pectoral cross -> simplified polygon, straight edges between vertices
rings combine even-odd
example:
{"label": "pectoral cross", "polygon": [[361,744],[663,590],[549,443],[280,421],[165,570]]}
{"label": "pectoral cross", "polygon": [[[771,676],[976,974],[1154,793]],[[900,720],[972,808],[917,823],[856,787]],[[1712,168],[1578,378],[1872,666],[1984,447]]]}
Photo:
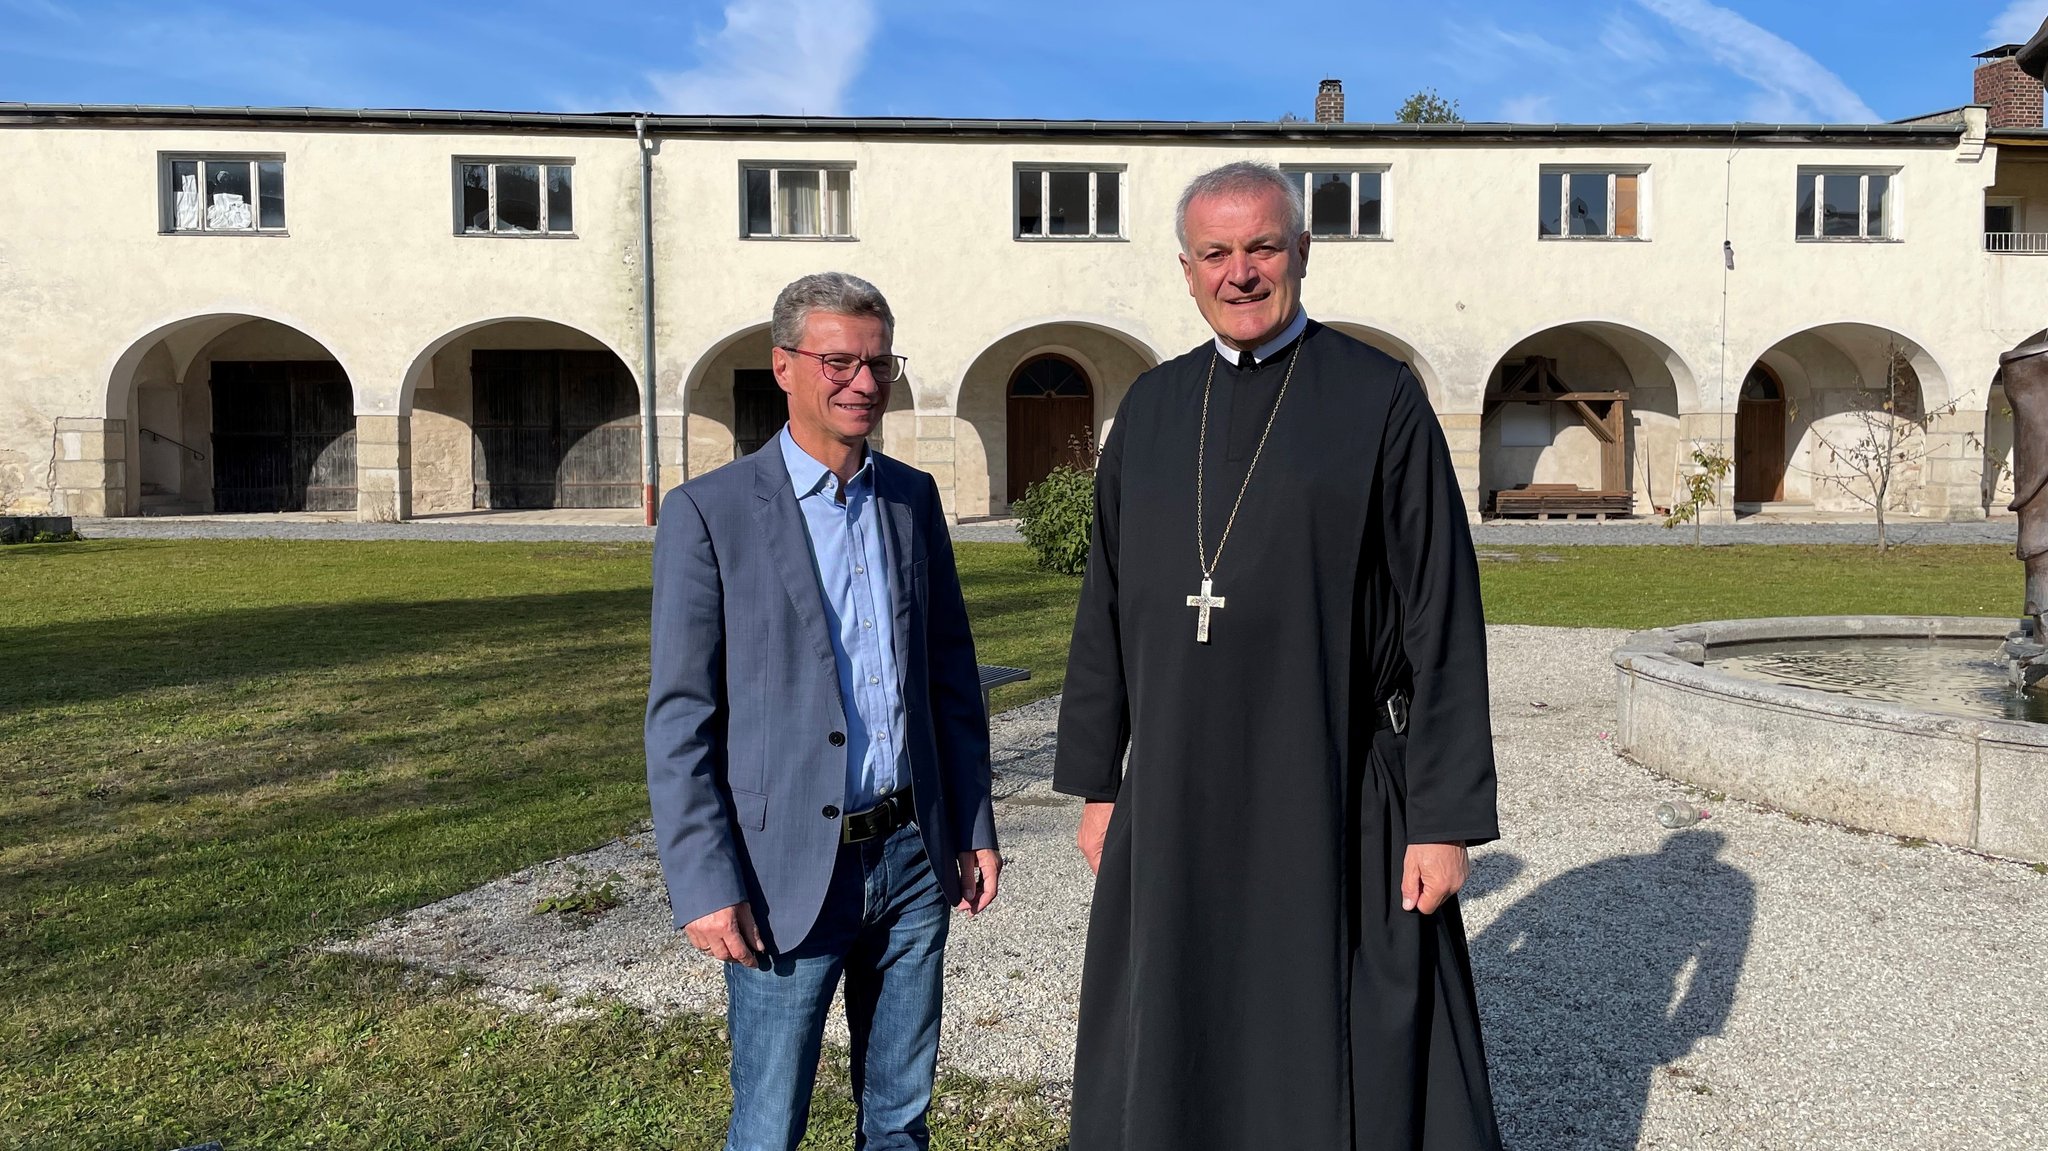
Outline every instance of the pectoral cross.
{"label": "pectoral cross", "polygon": [[1210,613],[1212,609],[1221,610],[1226,606],[1225,598],[1213,595],[1213,579],[1203,578],[1200,595],[1191,595],[1186,598],[1187,605],[1198,609],[1198,619],[1195,639],[1198,643],[1207,644],[1209,640]]}

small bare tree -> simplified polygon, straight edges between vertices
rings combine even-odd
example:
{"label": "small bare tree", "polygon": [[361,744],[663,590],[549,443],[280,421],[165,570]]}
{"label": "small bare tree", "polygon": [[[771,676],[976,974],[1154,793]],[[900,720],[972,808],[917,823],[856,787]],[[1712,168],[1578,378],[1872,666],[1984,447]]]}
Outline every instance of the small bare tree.
{"label": "small bare tree", "polygon": [[1885,375],[1882,384],[1861,386],[1852,392],[1853,399],[1839,427],[1831,428],[1817,420],[1811,429],[1819,452],[1824,453],[1832,468],[1810,473],[1872,511],[1876,521],[1876,545],[1880,553],[1888,549],[1887,516],[1891,510],[1905,508],[1907,481],[1935,451],[1927,431],[1933,422],[1958,410],[1958,400],[1930,410],[1922,403],[1918,379],[1903,348],[1891,343],[1885,347]]}

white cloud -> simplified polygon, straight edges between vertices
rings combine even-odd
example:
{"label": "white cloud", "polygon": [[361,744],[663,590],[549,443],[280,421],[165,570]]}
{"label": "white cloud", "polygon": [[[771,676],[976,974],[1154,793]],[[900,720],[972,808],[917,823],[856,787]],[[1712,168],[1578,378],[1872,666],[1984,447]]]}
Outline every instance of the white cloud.
{"label": "white cloud", "polygon": [[648,78],[664,110],[679,114],[838,114],[846,91],[864,64],[876,24],[872,0],[732,0],[724,7],[725,27],[697,39],[697,66],[686,71],[651,74]]}
{"label": "white cloud", "polygon": [[1602,47],[1619,60],[1640,64],[1664,62],[1668,54],[1665,45],[1620,12],[1610,13],[1599,36]]}
{"label": "white cloud", "polygon": [[1986,48],[2012,44],[2025,44],[2039,31],[2044,20],[2048,20],[2048,0],[2012,0],[1991,24],[1985,34],[1987,41]]}
{"label": "white cloud", "polygon": [[1704,0],[1636,0],[1642,7],[1663,18],[1721,65],[1760,88],[1750,112],[1758,119],[1783,121],[1812,119],[1837,122],[1878,122],[1879,116],[1835,74],[1797,47],[1730,10]]}

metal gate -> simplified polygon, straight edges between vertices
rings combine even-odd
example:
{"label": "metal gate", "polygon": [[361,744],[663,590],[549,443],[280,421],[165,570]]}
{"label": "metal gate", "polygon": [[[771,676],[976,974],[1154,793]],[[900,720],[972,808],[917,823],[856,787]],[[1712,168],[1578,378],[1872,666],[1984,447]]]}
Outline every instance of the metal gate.
{"label": "metal gate", "polygon": [[629,373],[613,353],[561,350],[478,350],[472,353],[473,419],[473,503],[477,508],[516,509],[635,507],[641,503],[639,402]]}
{"label": "metal gate", "polygon": [[260,513],[294,511],[350,511],[356,509],[356,436],[352,389],[339,364],[333,361],[221,361],[213,363],[210,384],[213,411],[214,509],[223,513]]}

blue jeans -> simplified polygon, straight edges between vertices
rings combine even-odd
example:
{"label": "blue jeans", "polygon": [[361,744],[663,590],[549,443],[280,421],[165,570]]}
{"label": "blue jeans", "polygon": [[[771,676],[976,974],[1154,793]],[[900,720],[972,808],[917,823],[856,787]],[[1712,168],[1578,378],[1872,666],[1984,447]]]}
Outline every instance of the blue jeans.
{"label": "blue jeans", "polygon": [[734,1105],[725,1151],[795,1151],[805,1132],[826,1017],[835,987],[844,973],[851,1044],[851,1084],[859,1115],[854,1147],[863,1151],[924,1151],[929,1142],[927,1122],[939,1041],[943,962],[950,912],[914,823],[887,837],[842,847],[817,925],[797,948],[773,956],[768,970],[725,964]]}

